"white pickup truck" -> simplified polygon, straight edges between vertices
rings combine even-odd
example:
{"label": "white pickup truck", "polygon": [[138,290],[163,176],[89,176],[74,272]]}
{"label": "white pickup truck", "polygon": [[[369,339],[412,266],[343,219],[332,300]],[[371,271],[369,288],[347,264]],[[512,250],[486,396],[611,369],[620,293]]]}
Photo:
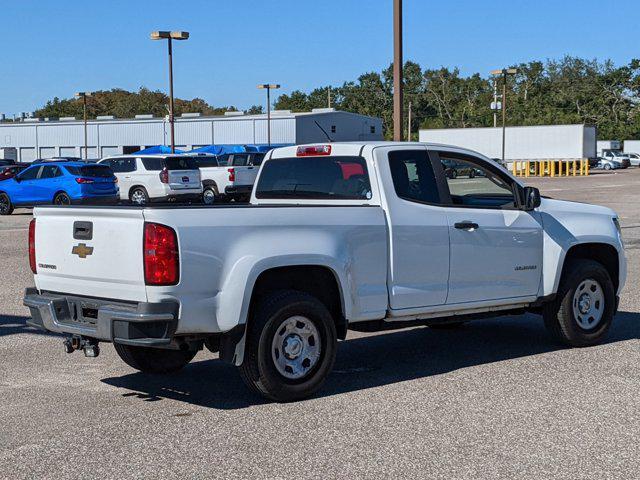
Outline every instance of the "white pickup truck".
{"label": "white pickup truck", "polygon": [[[31,309],[30,325],[66,334],[66,351],[81,349],[89,356],[98,354],[98,342],[113,342],[118,355],[129,365],[143,372],[166,373],[185,367],[203,346],[220,353],[220,359],[237,365],[245,382],[255,391],[278,402],[304,398],[319,389],[333,366],[338,339],[344,339],[348,329],[370,331],[419,325],[452,326],[475,318],[529,312],[541,313],[550,332],[567,346],[590,346],[602,340],[611,325],[626,276],[626,263],[617,215],[607,208],[540,197],[537,188],[523,186],[493,161],[474,152],[441,144],[382,143],[339,143],[280,148],[270,152],[264,160],[249,205],[109,207],[36,207],[29,232],[29,254],[36,287],[27,289],[23,303]],[[443,164],[453,162],[474,170],[474,178],[446,176]]]}

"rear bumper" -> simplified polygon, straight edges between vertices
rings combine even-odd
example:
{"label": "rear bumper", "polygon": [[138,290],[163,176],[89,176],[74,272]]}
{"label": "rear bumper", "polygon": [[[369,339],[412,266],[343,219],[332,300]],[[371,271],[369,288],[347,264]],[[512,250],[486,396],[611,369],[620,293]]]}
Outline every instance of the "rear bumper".
{"label": "rear bumper", "polygon": [[57,333],[84,336],[104,341],[140,346],[161,346],[170,344],[177,327],[179,306],[177,302],[149,303],[126,303],[89,297],[71,296],[49,292],[40,293],[34,288],[26,288],[23,302],[30,310],[32,319],[27,320],[27,324],[33,327]]}
{"label": "rear bumper", "polygon": [[187,193],[182,193],[178,190],[169,190],[164,196],[158,197],[154,197],[150,198],[150,201],[155,203],[158,202],[196,202],[202,200],[202,192],[195,192],[191,190]]}
{"label": "rear bumper", "polygon": [[250,196],[252,191],[253,185],[240,185],[238,186],[227,186],[225,189],[225,194],[230,197],[243,197]]}
{"label": "rear bumper", "polygon": [[117,204],[120,200],[120,195],[117,193],[113,194],[97,196],[85,197],[76,199],[72,199],[72,204],[77,205],[113,205]]}

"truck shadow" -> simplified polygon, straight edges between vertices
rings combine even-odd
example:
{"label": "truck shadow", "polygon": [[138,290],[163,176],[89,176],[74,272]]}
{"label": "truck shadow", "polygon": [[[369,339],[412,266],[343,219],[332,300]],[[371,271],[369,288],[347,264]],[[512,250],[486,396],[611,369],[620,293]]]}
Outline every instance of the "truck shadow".
{"label": "truck shadow", "polygon": [[[539,317],[532,315],[519,317],[505,317],[500,319],[475,321],[457,330],[437,330],[422,328],[371,334],[350,334],[347,340],[340,343],[334,369],[316,398],[324,397],[382,386],[445,373],[469,367],[536,355],[563,349],[549,338]],[[103,379],[106,384],[127,390],[123,397],[134,397],[146,401],[170,399],[216,409],[238,409],[268,402],[248,391],[233,366],[212,359],[192,363],[178,374],[171,376],[156,376],[138,373]],[[640,313],[620,312],[617,316],[607,341],[611,343],[640,338]]]}
{"label": "truck shadow", "polygon": [[11,335],[24,333],[31,334],[51,336],[59,336],[59,334],[37,329],[29,326],[26,324],[27,316],[9,315],[0,314],[0,337]]}

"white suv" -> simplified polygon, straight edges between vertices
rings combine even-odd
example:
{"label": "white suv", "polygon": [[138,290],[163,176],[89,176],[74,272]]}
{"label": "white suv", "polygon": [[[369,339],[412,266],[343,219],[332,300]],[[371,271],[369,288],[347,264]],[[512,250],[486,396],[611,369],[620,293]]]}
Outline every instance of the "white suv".
{"label": "white suv", "polygon": [[202,189],[200,171],[192,158],[186,156],[164,155],[124,155],[103,158],[97,163],[109,165],[117,177],[120,189],[120,196],[122,200],[129,200],[133,203],[141,205],[156,201],[200,201],[202,197]]}

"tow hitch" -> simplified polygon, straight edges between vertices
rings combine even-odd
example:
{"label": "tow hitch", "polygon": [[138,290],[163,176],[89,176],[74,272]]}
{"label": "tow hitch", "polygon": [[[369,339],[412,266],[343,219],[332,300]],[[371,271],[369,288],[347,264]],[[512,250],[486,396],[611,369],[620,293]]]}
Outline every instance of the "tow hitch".
{"label": "tow hitch", "polygon": [[73,335],[73,336],[65,338],[63,341],[63,345],[66,353],[71,353],[77,350],[83,350],[85,357],[97,357],[100,352],[98,341],[94,339],[77,335]]}

